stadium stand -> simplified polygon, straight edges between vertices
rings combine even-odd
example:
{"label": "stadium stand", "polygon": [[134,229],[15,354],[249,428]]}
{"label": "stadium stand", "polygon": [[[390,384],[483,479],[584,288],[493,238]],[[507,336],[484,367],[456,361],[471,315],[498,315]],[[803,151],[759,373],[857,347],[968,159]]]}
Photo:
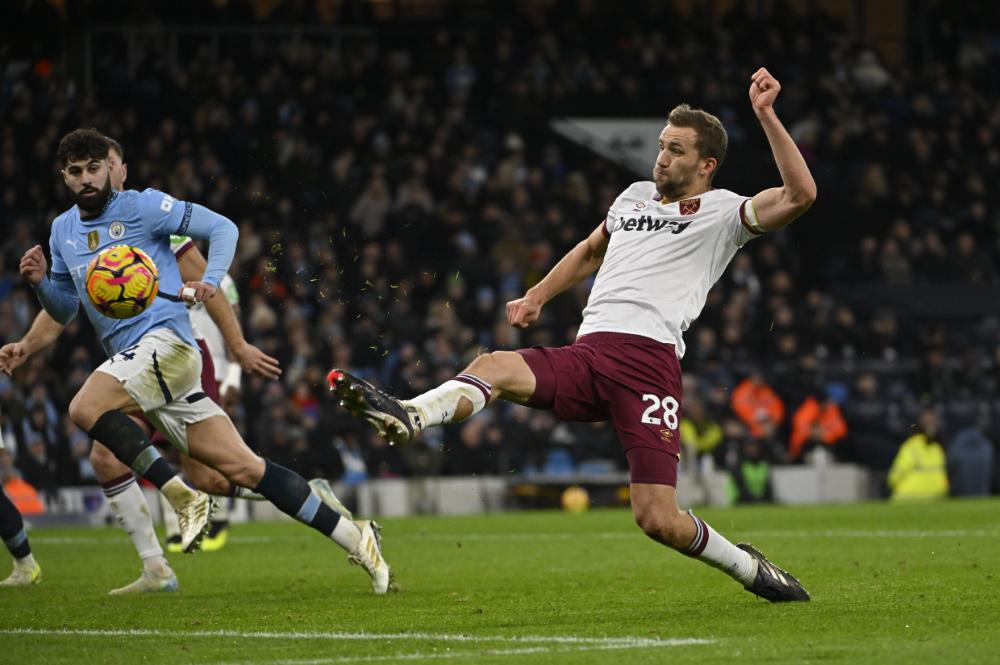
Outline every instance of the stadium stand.
{"label": "stadium stand", "polygon": [[[1000,409],[1000,202],[995,184],[1000,176],[1000,29],[986,17],[965,12],[961,3],[934,3],[909,23],[898,52],[888,51],[822,10],[677,14],[659,3],[638,3],[629,14],[588,3],[503,3],[507,28],[494,32],[481,2],[443,20],[446,2],[387,16],[367,2],[268,3],[176,2],[153,23],[146,3],[66,3],[65,15],[46,3],[13,3],[2,23],[45,20],[53,26],[49,42],[2,41],[0,67],[0,342],[18,340],[39,308],[16,271],[21,252],[47,237],[48,222],[68,204],[52,158],[59,135],[78,126],[93,126],[123,143],[132,188],[154,187],[224,212],[241,226],[238,254],[231,271],[241,290],[243,323],[248,339],[281,360],[285,372],[280,383],[248,378],[233,413],[249,444],[304,475],[350,479],[523,473],[625,468],[613,431],[604,425],[558,424],[549,414],[516,407],[496,408],[459,427],[428,431],[411,448],[390,448],[332,404],[323,379],[329,366],[347,366],[407,397],[448,378],[480,349],[563,344],[574,337],[587,284],[549,304],[538,327],[521,332],[503,324],[503,304],[542,277],[553,262],[601,221],[611,200],[635,175],[554,133],[549,121],[566,115],[660,117],[681,100],[705,107],[725,120],[733,148],[716,184],[746,193],[774,183],[776,174],[745,97],[750,63],[768,63],[785,84],[781,112],[817,178],[821,198],[807,216],[781,234],[756,240],[736,257],[687,337],[687,399],[699,401],[699,421],[721,425],[723,441],[691,456],[710,455],[722,468],[761,458],[772,464],[808,463],[819,449],[885,474],[924,406],[937,408],[945,450],[955,433],[978,425],[996,448]],[[102,355],[87,324],[76,320],[56,346],[0,381],[1,424],[12,453],[0,459],[0,474],[18,474],[40,490],[92,482],[86,437],[69,422],[65,406]],[[778,406],[763,426],[736,388],[759,375]],[[995,468],[990,491],[1000,490]]]}

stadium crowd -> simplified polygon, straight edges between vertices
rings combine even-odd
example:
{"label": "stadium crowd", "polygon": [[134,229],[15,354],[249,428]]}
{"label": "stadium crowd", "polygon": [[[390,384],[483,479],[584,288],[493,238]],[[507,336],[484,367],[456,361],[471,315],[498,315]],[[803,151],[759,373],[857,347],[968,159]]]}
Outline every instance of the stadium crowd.
{"label": "stadium crowd", "polygon": [[[715,184],[748,194],[776,183],[778,178],[745,96],[752,65],[768,64],[784,85],[779,112],[807,158],[820,187],[818,205],[790,229],[754,241],[737,255],[686,338],[684,464],[732,469],[743,500],[767,500],[766,466],[831,458],[862,463],[884,475],[928,408],[936,413],[953,474],[955,494],[972,486],[998,490],[995,447],[1000,407],[1000,318],[969,306],[1000,292],[1000,207],[995,183],[1000,174],[1000,31],[954,4],[935,4],[909,28],[904,61],[888,65],[876,49],[823,13],[680,17],[658,3],[629,15],[556,2],[550,11],[518,12],[512,2],[504,22],[420,22],[339,33],[190,36],[189,48],[171,48],[169,35],[152,33],[129,45],[123,33],[105,35],[94,47],[92,92],[72,83],[77,52],[20,53],[9,43],[0,52],[0,342],[20,339],[39,307],[16,271],[22,252],[48,237],[48,222],[69,204],[52,158],[60,135],[80,125],[93,126],[123,143],[131,188],[154,187],[223,212],[241,226],[238,252],[231,271],[241,291],[241,316],[247,338],[283,362],[280,382],[248,378],[231,410],[250,445],[307,476],[342,477],[350,483],[373,477],[587,471],[624,468],[624,458],[608,425],[557,423],[549,414],[515,406],[490,409],[459,427],[429,430],[407,448],[389,447],[331,402],[323,379],[330,366],[347,367],[408,397],[449,378],[481,349],[564,344],[574,338],[589,283],[549,303],[538,325],[522,332],[503,323],[504,302],[519,296],[603,219],[611,200],[638,175],[556,137],[547,124],[553,116],[662,116],[683,100],[720,115],[730,134],[730,155]],[[1,463],[41,490],[93,481],[87,437],[69,422],[65,405],[102,357],[88,324],[76,319],[56,346],[0,381],[0,421],[11,451]],[[205,25],[226,23],[223,4],[201,9]]]}

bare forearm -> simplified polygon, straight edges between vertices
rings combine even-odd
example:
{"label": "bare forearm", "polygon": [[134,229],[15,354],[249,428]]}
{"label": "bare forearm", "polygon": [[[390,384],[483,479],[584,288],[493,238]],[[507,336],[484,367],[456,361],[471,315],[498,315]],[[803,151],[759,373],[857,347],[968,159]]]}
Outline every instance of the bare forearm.
{"label": "bare forearm", "polygon": [[756,113],[770,145],[786,193],[795,201],[810,202],[816,198],[816,184],[800,151],[772,108],[768,108]]}
{"label": "bare forearm", "polygon": [[206,310],[213,321],[218,327],[224,339],[227,349],[239,349],[245,342],[241,327],[237,319],[233,308],[222,292],[218,292],[214,297],[208,298],[205,302]]}
{"label": "bare forearm", "polygon": [[586,240],[579,243],[558,262],[540,282],[530,289],[528,293],[537,298],[543,303],[576,284],[595,271],[600,265],[603,257],[594,255]]}
{"label": "bare forearm", "polygon": [[65,326],[57,322],[43,309],[35,318],[30,328],[21,341],[28,355],[36,353],[54,344],[63,331]]}

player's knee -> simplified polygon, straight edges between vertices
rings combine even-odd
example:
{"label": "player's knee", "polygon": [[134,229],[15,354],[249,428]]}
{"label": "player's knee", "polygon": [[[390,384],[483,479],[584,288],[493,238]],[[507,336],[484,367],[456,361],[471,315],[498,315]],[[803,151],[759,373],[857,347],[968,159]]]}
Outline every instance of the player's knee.
{"label": "player's knee", "polygon": [[68,414],[73,423],[83,430],[89,432],[98,418],[100,414],[95,414],[93,406],[82,392],[78,392],[72,399],[68,408]]}
{"label": "player's knee", "polygon": [[489,383],[498,390],[504,390],[515,381],[515,368],[516,352],[504,351],[495,351],[477,356],[465,370]]}
{"label": "player's knee", "polygon": [[237,462],[227,466],[225,469],[220,469],[228,480],[232,484],[244,487],[253,488],[259,484],[264,472],[264,459],[255,456],[244,461]]}
{"label": "player's knee", "polygon": [[465,371],[492,383],[496,381],[501,364],[496,357],[497,351],[478,355],[469,365]]}
{"label": "player's knee", "polygon": [[675,548],[684,548],[688,543],[682,543],[684,526],[679,519],[680,514],[672,515],[664,511],[652,508],[648,509],[635,511],[634,516],[637,524],[647,536],[656,541]]}
{"label": "player's knee", "polygon": [[95,474],[101,482],[107,482],[131,471],[129,467],[116,458],[112,452],[102,444],[95,442],[91,449],[89,457],[90,462]]}
{"label": "player's knee", "polygon": [[229,480],[220,473],[207,468],[193,473],[188,472],[188,479],[195,488],[206,493],[218,496],[228,496],[231,494],[233,485]]}

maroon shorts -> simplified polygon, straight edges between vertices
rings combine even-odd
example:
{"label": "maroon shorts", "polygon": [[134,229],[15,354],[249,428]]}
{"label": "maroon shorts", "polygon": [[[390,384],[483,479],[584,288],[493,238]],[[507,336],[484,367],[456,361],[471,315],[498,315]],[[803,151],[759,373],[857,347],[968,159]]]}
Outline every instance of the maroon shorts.
{"label": "maroon shorts", "polygon": [[[221,404],[219,386],[215,373],[214,363],[206,342],[202,339],[195,340],[201,350],[202,360],[201,382],[203,391],[217,404]],[[170,445],[166,438],[156,429],[144,414],[140,412],[133,415],[144,423],[152,432],[151,441],[157,445],[166,446]]]}
{"label": "maroon shorts", "polygon": [[552,410],[561,420],[588,422],[610,420],[615,428],[629,464],[631,482],[676,486],[680,444],[679,424],[681,416],[681,369],[672,345],[633,334],[601,332],[581,336],[572,345],[555,348],[537,347],[519,350],[535,376],[536,389],[527,406]]}

